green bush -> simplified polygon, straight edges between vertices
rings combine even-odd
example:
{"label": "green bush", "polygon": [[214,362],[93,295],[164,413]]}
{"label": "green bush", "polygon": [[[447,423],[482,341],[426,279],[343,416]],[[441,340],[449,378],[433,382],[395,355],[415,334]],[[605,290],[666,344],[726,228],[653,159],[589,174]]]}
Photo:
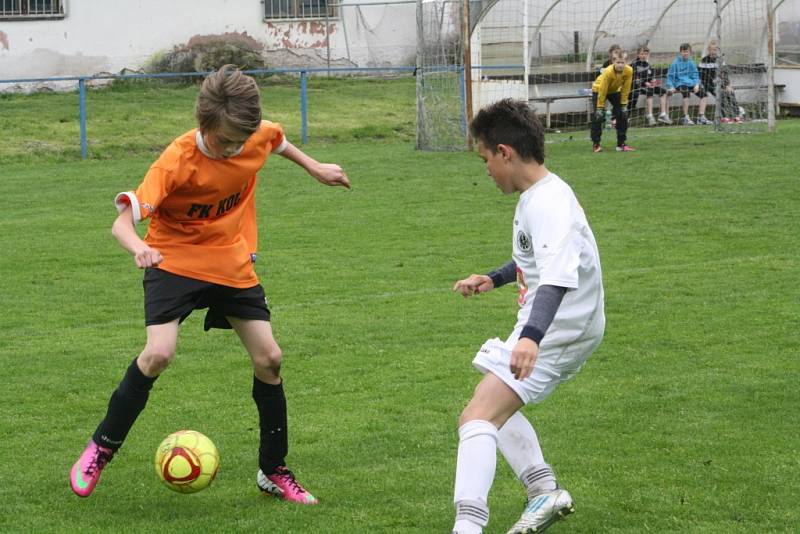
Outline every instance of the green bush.
{"label": "green bush", "polygon": [[172,50],[158,53],[149,60],[145,68],[146,72],[155,73],[186,72],[202,72],[215,70],[226,64],[233,64],[244,70],[266,68],[266,63],[260,53],[249,44],[244,42],[219,37],[205,40],[201,42],[177,45]]}

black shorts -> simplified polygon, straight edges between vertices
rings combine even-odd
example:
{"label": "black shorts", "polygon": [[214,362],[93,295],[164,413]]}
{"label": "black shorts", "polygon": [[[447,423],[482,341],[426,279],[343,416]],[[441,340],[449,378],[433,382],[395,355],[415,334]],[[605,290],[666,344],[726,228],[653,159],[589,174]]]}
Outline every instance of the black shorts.
{"label": "black shorts", "polygon": [[233,328],[225,317],[230,316],[243,319],[270,320],[270,313],[264,291],[261,285],[242,289],[212,283],[178,275],[156,268],[145,269],[143,284],[144,290],[145,326],[169,323],[177,318],[182,322],[196,309],[208,308],[204,325],[206,331],[212,328],[228,329]]}
{"label": "black shorts", "polygon": [[698,98],[702,98],[707,96],[701,84],[699,88],[697,94],[692,92],[693,87],[685,86],[678,86],[675,90],[681,93],[684,98],[688,98],[690,95],[695,94]]}
{"label": "black shorts", "polygon": [[635,90],[637,95],[643,95],[649,97],[656,95],[660,96],[668,93],[665,89],[660,86],[650,87],[645,87],[643,86]]}

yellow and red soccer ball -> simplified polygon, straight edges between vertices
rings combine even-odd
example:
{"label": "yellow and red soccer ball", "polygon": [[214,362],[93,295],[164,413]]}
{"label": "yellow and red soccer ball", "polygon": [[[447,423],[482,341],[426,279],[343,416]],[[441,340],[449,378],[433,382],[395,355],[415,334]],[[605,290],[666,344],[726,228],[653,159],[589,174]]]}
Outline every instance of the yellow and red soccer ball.
{"label": "yellow and red soccer ball", "polygon": [[174,491],[182,493],[194,493],[202,490],[209,486],[216,476],[220,463],[219,453],[213,442],[200,432],[189,430],[181,430],[166,437],[157,448],[155,456],[155,469],[158,476],[165,485]]}

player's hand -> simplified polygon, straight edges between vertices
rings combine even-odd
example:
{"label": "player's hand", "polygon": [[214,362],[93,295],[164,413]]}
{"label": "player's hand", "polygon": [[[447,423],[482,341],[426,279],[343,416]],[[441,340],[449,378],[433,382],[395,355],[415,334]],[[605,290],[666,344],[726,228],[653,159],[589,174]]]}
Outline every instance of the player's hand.
{"label": "player's hand", "polygon": [[134,252],[134,259],[137,267],[141,269],[158,266],[163,261],[163,257],[158,250],[145,246],[145,247]]}
{"label": "player's hand", "polygon": [[652,83],[648,81],[649,82],[645,82],[645,87],[650,88],[654,87]]}
{"label": "player's hand", "polygon": [[321,163],[313,169],[312,174],[317,180],[324,184],[331,186],[342,186],[350,189],[351,185],[347,176],[341,167],[337,164]]}
{"label": "player's hand", "polygon": [[466,279],[457,281],[453,287],[453,291],[460,292],[465,297],[487,292],[494,288],[493,282],[490,277],[485,275],[472,274]]}
{"label": "player's hand", "polygon": [[693,93],[698,93],[699,91],[699,85],[695,85],[692,90]]}
{"label": "player's hand", "polygon": [[605,118],[605,111],[602,109],[597,109],[595,112],[595,120],[603,122]]}
{"label": "player's hand", "polygon": [[667,94],[668,96],[672,96],[676,92],[674,88],[668,88],[667,90]]}
{"label": "player's hand", "polygon": [[521,337],[517,342],[511,354],[510,365],[510,369],[514,376],[518,380],[522,380],[530,376],[535,365],[539,350],[538,344],[531,339],[526,337]]}

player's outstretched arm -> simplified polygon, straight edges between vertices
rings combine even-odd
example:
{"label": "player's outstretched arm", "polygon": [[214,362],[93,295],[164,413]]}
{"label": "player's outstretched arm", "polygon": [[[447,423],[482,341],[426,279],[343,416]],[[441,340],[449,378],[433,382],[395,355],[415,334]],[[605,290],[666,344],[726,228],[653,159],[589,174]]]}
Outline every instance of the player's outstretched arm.
{"label": "player's outstretched arm", "polygon": [[465,297],[487,292],[494,288],[494,284],[491,278],[487,275],[471,274],[468,278],[457,281],[453,287],[453,291],[460,292]]}
{"label": "player's outstretched arm", "polygon": [[303,168],[312,176],[320,182],[330,186],[342,186],[350,189],[350,183],[348,178],[340,166],[335,164],[323,163],[318,162],[290,143],[287,142],[287,146],[280,154]]}
{"label": "player's outstretched arm", "polygon": [[163,258],[159,251],[148,246],[137,234],[134,226],[132,208],[129,206],[118,215],[112,226],[112,234],[124,249],[131,253],[134,257],[135,262],[138,268],[155,267],[163,261]]}

